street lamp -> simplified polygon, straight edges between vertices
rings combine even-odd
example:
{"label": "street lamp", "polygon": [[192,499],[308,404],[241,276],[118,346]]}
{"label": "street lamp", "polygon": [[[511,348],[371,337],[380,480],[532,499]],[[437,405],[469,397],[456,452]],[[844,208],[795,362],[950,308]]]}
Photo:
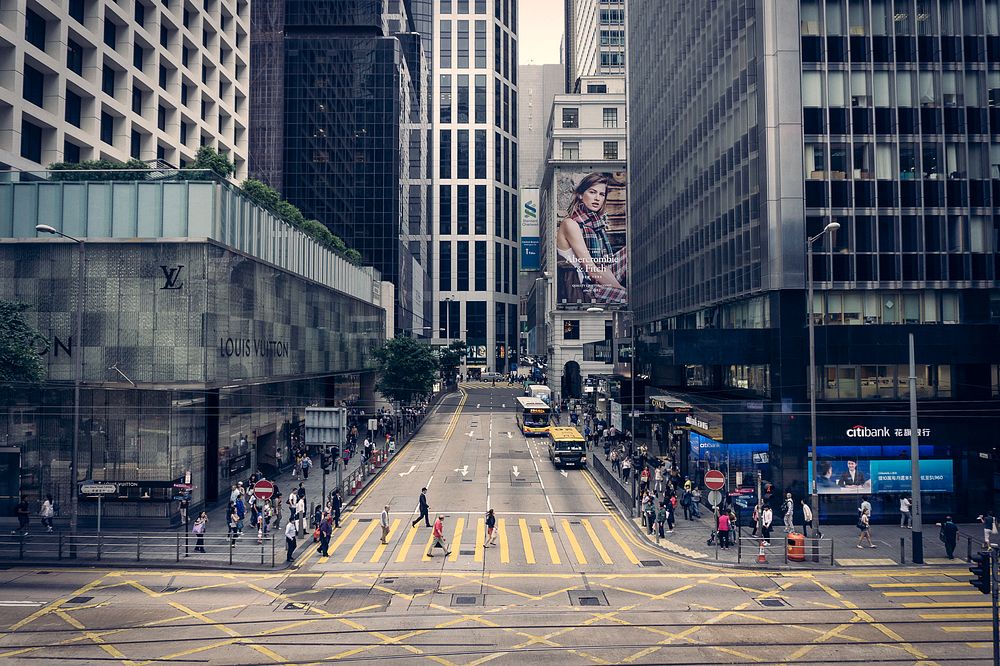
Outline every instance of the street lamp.
{"label": "street lamp", "polygon": [[36,232],[57,235],[77,243],[78,251],[77,293],[73,359],[74,363],[74,401],[71,470],[71,497],[70,544],[72,556],[76,551],[76,537],[78,522],[78,472],[77,463],[79,443],[81,399],[80,394],[83,368],[82,363],[83,348],[82,337],[82,313],[84,305],[85,279],[85,243],[83,239],[73,237],[45,224],[39,224],[35,226]]}
{"label": "street lamp", "polygon": [[813,516],[812,526],[814,533],[818,535],[819,515],[819,501],[817,489],[818,463],[817,447],[816,386],[815,337],[814,326],[814,306],[813,257],[813,246],[815,242],[827,234],[836,232],[841,226],[837,221],[830,221],[823,230],[814,236],[807,238],[807,250],[808,322],[809,364],[810,429],[811,439],[811,454],[812,472],[811,505]]}

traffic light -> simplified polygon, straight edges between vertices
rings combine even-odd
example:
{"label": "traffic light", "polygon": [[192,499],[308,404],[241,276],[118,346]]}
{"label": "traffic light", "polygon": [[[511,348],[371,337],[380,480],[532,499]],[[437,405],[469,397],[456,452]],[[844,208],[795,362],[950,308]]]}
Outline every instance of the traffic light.
{"label": "traffic light", "polygon": [[973,565],[969,567],[969,570],[975,577],[969,580],[970,584],[984,594],[988,594],[991,592],[992,570],[992,551],[984,551],[972,555]]}

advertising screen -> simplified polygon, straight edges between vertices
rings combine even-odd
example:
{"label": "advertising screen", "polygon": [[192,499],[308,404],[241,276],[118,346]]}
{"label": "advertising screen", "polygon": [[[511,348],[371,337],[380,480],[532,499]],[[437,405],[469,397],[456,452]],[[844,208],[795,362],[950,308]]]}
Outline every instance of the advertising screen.
{"label": "advertising screen", "polygon": [[540,269],[540,227],[538,214],[539,206],[539,188],[521,188],[519,197],[520,203],[520,237],[521,257],[520,266],[522,271],[535,271]]}
{"label": "advertising screen", "polygon": [[557,194],[555,200],[556,231],[555,236],[557,263],[557,306],[585,304],[627,306],[626,212],[627,208],[626,173],[622,172],[585,172],[559,173],[556,180]]}
{"label": "advertising screen", "polygon": [[[817,493],[821,494],[834,495],[896,494],[909,492],[911,481],[911,464],[909,459],[848,460],[819,460],[818,465]],[[929,493],[954,492],[953,464],[951,460],[925,459],[920,461],[921,491]],[[813,470],[809,463],[809,481],[811,486]]]}

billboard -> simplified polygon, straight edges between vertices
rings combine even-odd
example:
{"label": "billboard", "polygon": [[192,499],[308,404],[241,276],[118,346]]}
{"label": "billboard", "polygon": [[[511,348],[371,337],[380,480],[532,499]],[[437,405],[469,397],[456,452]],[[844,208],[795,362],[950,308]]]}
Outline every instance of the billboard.
{"label": "billboard", "polygon": [[555,213],[557,221],[555,239],[557,262],[557,306],[562,307],[580,304],[618,306],[627,306],[626,260],[626,212],[627,208],[626,171],[612,172],[560,172],[556,179]]}
{"label": "billboard", "polygon": [[[819,474],[817,485],[817,494],[840,495],[893,494],[909,493],[911,485],[911,462],[907,459],[884,459],[858,460],[849,459],[845,460],[822,460],[818,462]],[[946,459],[922,459],[920,463],[921,493],[949,493],[954,491],[953,462]],[[810,461],[809,466],[810,486],[812,482],[812,467]]]}
{"label": "billboard", "polygon": [[519,192],[520,208],[520,247],[521,251],[520,264],[520,271],[536,271],[540,269],[540,227],[538,214],[539,206],[539,188],[521,188]]}

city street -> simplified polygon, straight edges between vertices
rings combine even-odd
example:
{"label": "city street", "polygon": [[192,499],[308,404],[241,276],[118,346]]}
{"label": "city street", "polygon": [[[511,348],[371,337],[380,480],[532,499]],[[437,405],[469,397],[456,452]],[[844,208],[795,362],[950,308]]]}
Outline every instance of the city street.
{"label": "city street", "polygon": [[[745,571],[682,559],[645,542],[613,508],[587,471],[552,469],[543,438],[525,440],[517,430],[512,409],[518,389],[472,382],[447,398],[414,439],[362,495],[331,540],[330,557],[320,557],[312,543],[299,550],[295,569],[283,572],[96,569],[10,569],[0,573],[0,621],[8,629],[0,642],[0,657],[8,664],[34,659],[92,662],[252,664],[426,660],[441,664],[542,663],[557,659],[562,663],[845,663],[968,664],[991,660],[988,599],[966,584],[966,566],[901,567],[822,571]],[[413,526],[420,487],[427,487],[431,519],[441,513],[452,554],[426,557],[431,529]],[[498,513],[498,545],[483,548],[485,509]],[[391,506],[388,546],[379,545],[378,518],[384,504]]]}

